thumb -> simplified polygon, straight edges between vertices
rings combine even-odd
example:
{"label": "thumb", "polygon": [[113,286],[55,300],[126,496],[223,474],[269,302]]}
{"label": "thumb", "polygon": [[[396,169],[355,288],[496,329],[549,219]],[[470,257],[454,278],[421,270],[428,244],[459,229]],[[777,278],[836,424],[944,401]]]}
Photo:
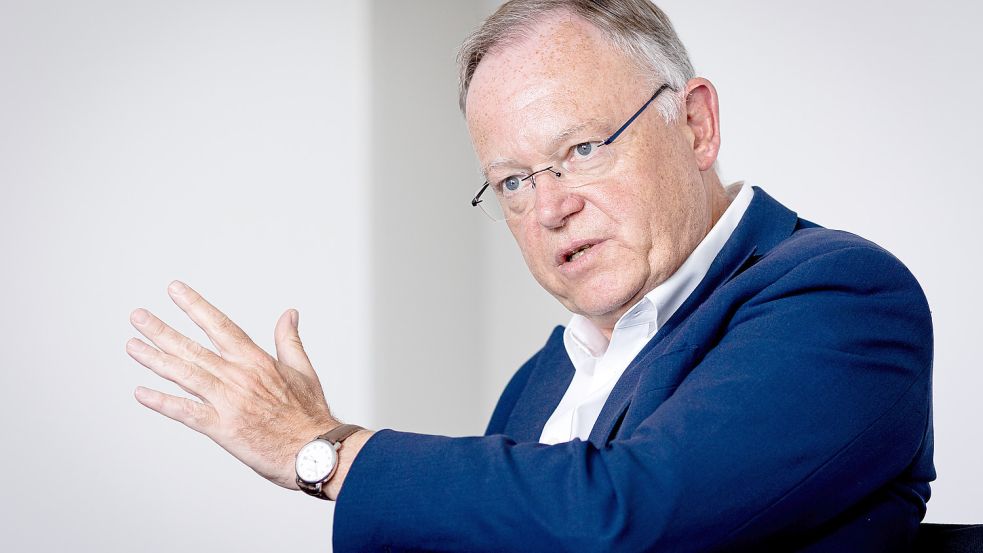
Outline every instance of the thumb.
{"label": "thumb", "polygon": [[300,315],[295,309],[289,309],[281,315],[275,326],[274,335],[277,359],[281,362],[307,375],[316,377],[316,373],[305,351],[299,335],[297,324]]}

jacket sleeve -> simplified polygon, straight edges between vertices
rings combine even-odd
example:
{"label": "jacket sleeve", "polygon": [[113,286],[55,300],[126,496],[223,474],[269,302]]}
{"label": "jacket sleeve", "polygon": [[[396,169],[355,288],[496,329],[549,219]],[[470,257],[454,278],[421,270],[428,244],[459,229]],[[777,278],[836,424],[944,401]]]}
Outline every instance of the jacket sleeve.
{"label": "jacket sleeve", "polygon": [[[931,322],[924,296],[911,274],[891,255],[873,246],[844,248],[816,255],[763,284],[735,311],[718,343],[703,356],[669,399],[658,406],[636,429],[600,448],[578,439],[560,444],[517,443],[502,435],[458,439],[381,429],[365,445],[347,477],[336,506],[334,532],[335,551],[512,551],[709,550],[792,527],[813,528],[892,481],[911,463],[927,432],[930,402]],[[637,394],[632,403],[645,403]]]}

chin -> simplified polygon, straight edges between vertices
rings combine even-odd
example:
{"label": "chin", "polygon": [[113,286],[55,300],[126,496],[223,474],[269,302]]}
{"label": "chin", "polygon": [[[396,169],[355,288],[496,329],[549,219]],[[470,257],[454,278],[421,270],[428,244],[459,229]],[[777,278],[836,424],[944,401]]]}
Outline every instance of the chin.
{"label": "chin", "polygon": [[585,283],[569,296],[569,304],[567,308],[571,311],[590,318],[598,318],[608,315],[619,314],[630,307],[629,303],[634,303],[635,299],[642,287],[643,282],[634,282],[639,279],[617,278],[618,275],[612,275],[616,278],[605,278],[593,279]]}

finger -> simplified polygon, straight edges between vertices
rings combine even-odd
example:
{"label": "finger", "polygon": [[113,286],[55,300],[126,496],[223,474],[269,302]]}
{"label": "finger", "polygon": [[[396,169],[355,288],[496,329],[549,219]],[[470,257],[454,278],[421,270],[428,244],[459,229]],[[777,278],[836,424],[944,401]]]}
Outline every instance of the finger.
{"label": "finger", "polygon": [[189,362],[172,355],[167,354],[148,345],[136,338],[131,338],[126,345],[126,350],[134,359],[160,376],[176,384],[186,391],[205,401],[209,402],[220,382],[213,374]]}
{"label": "finger", "polygon": [[241,360],[247,359],[268,358],[268,354],[256,345],[243,330],[222,312],[209,303],[198,293],[180,281],[175,280],[168,286],[168,292],[171,298],[206,334],[219,351],[223,358]]}
{"label": "finger", "polygon": [[223,361],[217,354],[178,332],[148,311],[141,308],[133,311],[130,316],[130,321],[137,330],[163,351],[167,353],[183,359],[208,370],[213,373],[217,373]]}
{"label": "finger", "polygon": [[291,309],[282,314],[275,326],[274,334],[277,359],[281,362],[309,376],[317,376],[300,339],[298,327],[299,313]]}
{"label": "finger", "polygon": [[196,431],[207,434],[206,430],[210,427],[216,418],[216,414],[213,408],[198,402],[185,398],[179,397],[142,387],[137,387],[134,394],[139,403],[167,417],[179,422]]}

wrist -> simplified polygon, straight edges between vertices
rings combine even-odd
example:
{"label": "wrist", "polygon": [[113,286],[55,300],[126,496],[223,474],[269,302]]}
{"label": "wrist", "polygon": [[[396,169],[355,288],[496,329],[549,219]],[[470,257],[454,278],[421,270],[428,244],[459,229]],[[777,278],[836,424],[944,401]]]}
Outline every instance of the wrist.
{"label": "wrist", "polygon": [[335,501],[339,495],[345,480],[359,452],[367,441],[374,435],[374,431],[362,429],[358,431],[345,440],[338,451],[339,458],[338,465],[334,475],[323,485],[323,489],[329,500]]}
{"label": "wrist", "polygon": [[336,498],[350,466],[361,447],[372,433],[359,426],[351,424],[342,424],[336,421],[319,427],[318,434],[299,449],[295,459],[295,480],[296,488],[308,494],[321,499],[332,500]]}

